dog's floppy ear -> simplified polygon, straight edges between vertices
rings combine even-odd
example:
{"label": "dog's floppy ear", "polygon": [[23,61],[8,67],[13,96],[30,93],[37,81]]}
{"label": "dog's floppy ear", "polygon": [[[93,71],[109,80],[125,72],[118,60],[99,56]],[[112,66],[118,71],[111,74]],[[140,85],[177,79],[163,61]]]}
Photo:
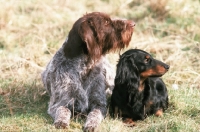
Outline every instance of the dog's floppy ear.
{"label": "dog's floppy ear", "polygon": [[64,44],[64,50],[66,58],[67,57],[75,57],[83,52],[87,54],[92,58],[90,59],[96,60],[100,58],[102,51],[102,46],[97,42],[98,40],[98,33],[96,27],[95,29],[95,24],[93,19],[89,19],[84,17],[79,19],[74,23],[74,24],[72,28],[69,33],[68,39]]}
{"label": "dog's floppy ear", "polygon": [[97,42],[98,40],[98,34],[97,30],[95,26],[94,20],[93,19],[87,20],[86,18],[86,20],[82,22],[78,31],[79,34],[81,38],[85,43],[87,48],[88,54],[90,55],[91,59],[95,60],[99,58],[100,58],[102,50],[101,45]]}
{"label": "dog's floppy ear", "polygon": [[117,70],[115,80],[115,84],[121,84],[119,85],[127,84],[126,86],[130,87],[128,88],[130,89],[134,89],[132,88],[137,89],[139,86],[139,82],[140,78],[138,69],[136,65],[135,66],[134,57],[135,57],[133,53],[132,55],[123,55],[121,56],[119,61],[117,65]]}

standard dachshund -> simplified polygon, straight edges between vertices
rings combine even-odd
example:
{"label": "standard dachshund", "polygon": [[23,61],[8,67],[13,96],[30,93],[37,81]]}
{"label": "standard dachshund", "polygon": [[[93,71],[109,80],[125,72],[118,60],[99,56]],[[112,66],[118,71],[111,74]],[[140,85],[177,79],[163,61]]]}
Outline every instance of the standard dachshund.
{"label": "standard dachshund", "polygon": [[48,110],[48,112],[54,120],[54,124],[56,128],[65,128],[69,127],[70,119],[71,115],[78,114],[87,115],[87,118],[83,128],[85,132],[86,131],[94,131],[96,127],[100,124],[102,120],[105,116],[107,111],[106,89],[113,86],[114,82],[114,77],[112,70],[108,61],[104,56],[111,51],[115,51],[120,50],[128,46],[131,39],[135,23],[129,20],[121,20],[117,19],[113,20],[106,14],[98,12],[93,12],[85,15],[77,20],[70,31],[68,37],[60,49],[56,53],[47,65],[46,69],[42,74],[42,80],[46,89],[50,96],[50,100]]}
{"label": "standard dachshund", "polygon": [[160,77],[166,73],[169,69],[168,65],[160,61],[155,59],[148,53],[142,50],[136,49],[130,49],[121,55],[118,63],[117,68],[115,80],[115,84],[111,98],[111,105],[112,111],[115,117],[119,116],[122,117],[124,123],[130,126],[134,126],[135,125],[134,121],[138,120],[142,120],[148,115],[154,114],[157,116],[162,116],[164,110],[168,109],[168,94],[167,89],[164,83]]}

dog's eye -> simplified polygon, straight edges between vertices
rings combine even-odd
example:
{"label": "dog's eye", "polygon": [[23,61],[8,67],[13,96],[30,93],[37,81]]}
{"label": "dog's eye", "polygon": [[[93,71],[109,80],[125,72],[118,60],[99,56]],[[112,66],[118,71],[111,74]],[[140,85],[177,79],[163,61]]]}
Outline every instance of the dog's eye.
{"label": "dog's eye", "polygon": [[109,21],[107,19],[105,22],[105,25],[108,25],[109,23]]}
{"label": "dog's eye", "polygon": [[144,62],[147,63],[148,63],[150,59],[149,58],[145,58]]}
{"label": "dog's eye", "polygon": [[94,23],[90,20],[86,21],[88,22],[88,24],[92,25]]}

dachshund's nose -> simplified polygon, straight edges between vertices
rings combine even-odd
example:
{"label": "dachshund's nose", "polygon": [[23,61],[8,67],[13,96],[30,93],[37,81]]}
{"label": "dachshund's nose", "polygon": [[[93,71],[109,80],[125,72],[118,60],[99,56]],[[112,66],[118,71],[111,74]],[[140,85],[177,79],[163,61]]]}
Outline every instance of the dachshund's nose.
{"label": "dachshund's nose", "polygon": [[169,70],[170,66],[168,65],[163,66],[165,67],[165,69]]}

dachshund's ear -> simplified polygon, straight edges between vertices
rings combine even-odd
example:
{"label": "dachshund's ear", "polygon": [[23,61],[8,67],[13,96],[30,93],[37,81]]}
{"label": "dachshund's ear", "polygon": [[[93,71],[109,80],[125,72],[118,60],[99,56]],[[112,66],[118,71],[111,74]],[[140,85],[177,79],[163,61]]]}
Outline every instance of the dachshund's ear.
{"label": "dachshund's ear", "polygon": [[125,84],[129,87],[132,88],[136,88],[136,90],[139,86],[139,83],[140,79],[139,72],[135,64],[133,56],[134,55],[130,56],[123,56],[123,54],[120,58],[120,59],[117,65],[117,70],[115,80],[115,84]]}
{"label": "dachshund's ear", "polygon": [[95,22],[94,24],[93,20],[86,20],[82,22],[78,31],[79,35],[84,42],[85,42],[87,50],[88,53],[91,58],[91,59],[95,60],[99,58],[100,58],[102,50],[101,45],[99,45],[97,41],[98,40],[97,36],[98,38],[98,33],[96,28],[95,27]]}

